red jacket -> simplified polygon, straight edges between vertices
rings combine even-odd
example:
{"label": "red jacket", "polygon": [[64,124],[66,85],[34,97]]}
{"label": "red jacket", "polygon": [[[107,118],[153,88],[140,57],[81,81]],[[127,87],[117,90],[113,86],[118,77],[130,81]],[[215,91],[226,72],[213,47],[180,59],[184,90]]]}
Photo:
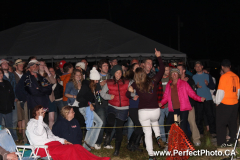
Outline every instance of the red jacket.
{"label": "red jacket", "polygon": [[[192,98],[193,100],[201,102],[201,97],[197,95],[187,82],[180,79],[178,79],[177,86],[178,94],[180,105],[180,111],[185,111],[192,110],[192,107],[189,100],[188,96]],[[168,106],[169,112],[173,112],[174,111],[173,109],[171,97],[171,89],[170,85],[172,82],[173,81],[169,81],[166,87],[161,104],[164,105],[168,102]]]}
{"label": "red jacket", "polygon": [[124,82],[124,85],[122,80],[120,80],[115,84],[114,85],[114,80],[112,79],[108,79],[107,82],[108,90],[109,88],[108,94],[114,95],[114,98],[113,99],[108,101],[108,103],[112,105],[112,106],[121,107],[129,106],[129,100],[126,96],[126,93],[128,89],[129,81],[130,80],[124,80],[125,84]]}

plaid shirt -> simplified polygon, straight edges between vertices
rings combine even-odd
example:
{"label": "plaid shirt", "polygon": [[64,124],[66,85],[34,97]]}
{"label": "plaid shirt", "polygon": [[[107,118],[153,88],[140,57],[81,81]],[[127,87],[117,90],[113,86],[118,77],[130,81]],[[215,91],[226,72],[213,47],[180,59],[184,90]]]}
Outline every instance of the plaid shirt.
{"label": "plaid shirt", "polygon": [[[163,88],[162,83],[160,80],[157,91],[158,103],[160,103],[163,98]],[[163,109],[164,107],[165,106],[160,107]]]}

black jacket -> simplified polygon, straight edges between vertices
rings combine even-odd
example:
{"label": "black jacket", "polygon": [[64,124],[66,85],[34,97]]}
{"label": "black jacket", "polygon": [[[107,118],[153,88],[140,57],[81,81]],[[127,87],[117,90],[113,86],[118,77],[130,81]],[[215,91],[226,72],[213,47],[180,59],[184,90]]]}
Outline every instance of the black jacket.
{"label": "black jacket", "polygon": [[89,86],[89,82],[87,81],[83,81],[82,86],[78,94],[76,99],[79,103],[79,107],[82,108],[80,107],[85,107],[89,106],[88,102],[95,103],[95,97],[91,90]]}
{"label": "black jacket", "polygon": [[[187,82],[188,82],[188,83],[195,92],[196,92],[196,86],[194,81],[191,76],[190,76],[186,74],[186,75],[184,76],[189,78]],[[189,96],[189,100],[192,107],[194,107],[196,102],[197,101],[195,101],[191,98]]]}
{"label": "black jacket", "polygon": [[58,137],[63,138],[70,142],[74,144],[82,144],[82,133],[81,128],[77,120],[75,119],[73,119],[70,121],[67,120],[60,115],[59,115],[57,120],[54,124],[52,130],[53,134]]}
{"label": "black jacket", "polygon": [[6,80],[3,80],[3,82],[0,86],[0,113],[5,114],[12,112],[12,111],[14,107],[15,94],[14,93],[13,88],[10,82]]}
{"label": "black jacket", "polygon": [[52,84],[49,83],[47,79],[38,74],[38,80],[28,71],[26,74],[26,78],[24,84],[25,90],[27,93],[27,102],[28,108],[32,109],[33,108],[38,105],[42,105],[44,108],[48,108],[50,100],[49,101],[49,96],[52,92]]}

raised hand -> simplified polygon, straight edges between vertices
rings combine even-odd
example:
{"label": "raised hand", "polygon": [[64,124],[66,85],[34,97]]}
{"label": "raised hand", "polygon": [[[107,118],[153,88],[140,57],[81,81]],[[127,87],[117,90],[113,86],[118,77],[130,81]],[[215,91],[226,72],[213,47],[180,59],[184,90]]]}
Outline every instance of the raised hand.
{"label": "raised hand", "polygon": [[161,52],[159,51],[155,48],[155,53],[156,57],[160,57],[161,56]]}

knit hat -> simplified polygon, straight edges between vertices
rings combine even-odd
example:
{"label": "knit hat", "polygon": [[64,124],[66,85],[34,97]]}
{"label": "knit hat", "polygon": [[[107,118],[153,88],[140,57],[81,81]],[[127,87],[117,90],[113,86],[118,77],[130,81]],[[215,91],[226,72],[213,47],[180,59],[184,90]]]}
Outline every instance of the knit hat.
{"label": "knit hat", "polygon": [[116,71],[121,70],[122,72],[122,67],[120,65],[116,65],[112,67],[114,68],[111,69],[111,75],[114,76],[115,74],[115,72],[118,72]]}
{"label": "knit hat", "polygon": [[85,63],[83,62],[80,62],[76,63],[75,67],[81,67],[84,71],[85,69]]}
{"label": "knit hat", "polygon": [[170,72],[171,74],[175,72],[177,72],[179,75],[180,73],[179,69],[175,68],[172,68]]}
{"label": "knit hat", "polygon": [[90,79],[91,80],[100,80],[100,75],[98,71],[97,71],[95,67],[94,66],[90,72],[90,77],[89,75]]}

